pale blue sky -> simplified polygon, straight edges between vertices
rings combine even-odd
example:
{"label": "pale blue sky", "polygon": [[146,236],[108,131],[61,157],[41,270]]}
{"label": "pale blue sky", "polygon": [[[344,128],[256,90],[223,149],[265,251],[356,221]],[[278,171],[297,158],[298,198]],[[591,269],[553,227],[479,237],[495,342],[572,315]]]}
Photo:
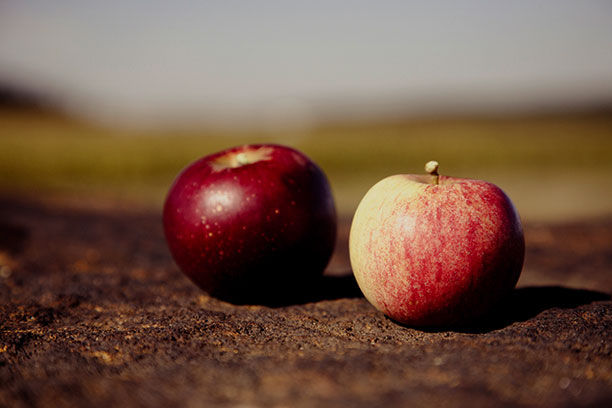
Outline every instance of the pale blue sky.
{"label": "pale blue sky", "polygon": [[79,1],[75,0],[35,1],[4,0],[0,5],[0,76],[41,86],[61,95],[75,110],[100,117],[144,120],[187,118],[224,121],[280,116],[301,120],[334,110],[364,114],[392,110],[418,113],[439,110],[451,111],[528,109],[542,105],[559,106],[590,103],[612,98],[612,1],[538,1],[340,1]]}

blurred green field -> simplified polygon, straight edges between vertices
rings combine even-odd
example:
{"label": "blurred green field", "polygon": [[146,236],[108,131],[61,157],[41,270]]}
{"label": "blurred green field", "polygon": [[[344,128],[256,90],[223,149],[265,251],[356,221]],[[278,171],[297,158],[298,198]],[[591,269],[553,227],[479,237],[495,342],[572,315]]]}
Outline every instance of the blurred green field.
{"label": "blurred green field", "polygon": [[162,131],[106,128],[56,117],[9,113],[0,113],[0,189],[4,194],[61,195],[90,200],[119,200],[158,209],[174,176],[188,163],[199,157],[230,146],[245,143],[269,142],[286,144],[302,150],[322,167],[330,179],[341,213],[349,217],[369,187],[384,176],[399,173],[420,173],[426,160],[436,159],[441,163],[441,174],[485,179],[496,183],[509,194],[524,219],[540,221],[563,221],[612,215],[612,114],[584,115],[412,120],[392,120],[321,125],[310,129],[266,131],[240,131],[202,130]]}

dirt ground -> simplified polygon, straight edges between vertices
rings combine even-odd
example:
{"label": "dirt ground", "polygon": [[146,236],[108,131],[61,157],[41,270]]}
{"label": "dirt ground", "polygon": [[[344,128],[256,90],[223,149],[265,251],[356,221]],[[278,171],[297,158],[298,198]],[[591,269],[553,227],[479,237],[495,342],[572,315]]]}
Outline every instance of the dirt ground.
{"label": "dirt ground", "polygon": [[317,290],[297,295],[295,304],[280,307],[236,306],[208,297],[177,270],[164,243],[159,213],[121,207],[34,201],[5,196],[0,199],[0,407],[139,407],[260,406],[283,407],[378,406],[501,407],[591,407],[612,405],[612,219],[563,225],[526,224],[527,258],[522,278],[510,301],[488,319],[472,327],[452,330],[418,330],[398,325],[377,312],[362,297],[350,273],[347,255],[348,219],[341,223],[338,249]]}

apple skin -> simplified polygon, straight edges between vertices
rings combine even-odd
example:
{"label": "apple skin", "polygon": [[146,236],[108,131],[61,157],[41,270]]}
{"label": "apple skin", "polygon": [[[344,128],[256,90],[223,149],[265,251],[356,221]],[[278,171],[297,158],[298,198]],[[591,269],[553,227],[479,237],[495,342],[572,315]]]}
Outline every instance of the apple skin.
{"label": "apple skin", "polygon": [[204,290],[215,297],[235,303],[271,303],[282,302],[321,276],[331,256],[335,244],[337,225],[335,205],[328,181],[322,170],[305,155],[294,149],[279,145],[263,144],[234,147],[202,158],[189,165],[179,174],[168,192],[163,211],[163,221],[166,240],[176,263],[189,278]]}
{"label": "apple skin", "polygon": [[483,181],[439,176],[437,185],[432,175],[394,175],[381,180],[368,191],[358,206],[350,229],[349,244],[351,265],[358,284],[365,296],[372,305],[395,321],[411,326],[459,326],[469,324],[489,311],[511,293],[517,282],[523,265],[525,247],[522,225],[513,204],[503,191],[493,184]]}

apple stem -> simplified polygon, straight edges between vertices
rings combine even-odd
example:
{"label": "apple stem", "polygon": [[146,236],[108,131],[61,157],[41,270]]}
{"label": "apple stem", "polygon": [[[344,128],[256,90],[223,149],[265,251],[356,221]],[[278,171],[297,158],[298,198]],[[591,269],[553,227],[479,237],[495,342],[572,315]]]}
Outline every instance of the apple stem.
{"label": "apple stem", "polygon": [[430,161],[425,164],[425,171],[431,175],[433,176],[433,183],[434,185],[438,185],[439,181],[439,172],[438,174],[439,163],[436,161]]}

